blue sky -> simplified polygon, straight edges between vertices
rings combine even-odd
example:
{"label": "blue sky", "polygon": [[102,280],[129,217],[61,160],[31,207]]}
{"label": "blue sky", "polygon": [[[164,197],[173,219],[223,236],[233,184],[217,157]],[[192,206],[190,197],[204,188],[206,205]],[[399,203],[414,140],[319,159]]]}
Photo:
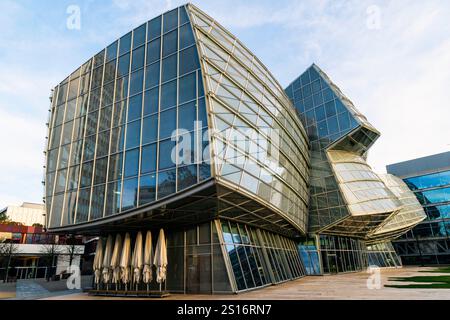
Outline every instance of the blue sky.
{"label": "blue sky", "polygon": [[[450,150],[450,23],[450,1],[393,0],[389,1],[361,0],[236,1],[236,0],[192,1],[236,35],[271,71],[284,87],[314,62],[320,66],[367,117],[372,124],[381,131],[382,136],[370,151],[369,162],[377,172],[384,172],[386,164]],[[46,129],[45,124],[48,114],[50,89],[58,83],[85,61],[113,41],[133,28],[159,14],[185,2],[158,0],[70,0],[0,0],[0,124],[1,128],[0,151],[0,207],[25,201],[41,202],[43,190],[42,184]],[[67,29],[67,9],[71,4],[80,7],[81,29]]]}

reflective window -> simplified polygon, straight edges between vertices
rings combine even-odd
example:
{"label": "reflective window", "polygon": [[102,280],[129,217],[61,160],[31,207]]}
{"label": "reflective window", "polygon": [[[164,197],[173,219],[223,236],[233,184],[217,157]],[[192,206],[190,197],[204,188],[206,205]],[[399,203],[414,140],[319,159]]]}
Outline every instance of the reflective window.
{"label": "reflective window", "polygon": [[195,165],[190,165],[192,166],[179,167],[178,170],[178,191],[180,191],[189,187],[197,183],[197,166]]}
{"label": "reflective window", "polygon": [[139,161],[139,149],[136,149],[128,151],[125,153],[125,157],[124,176],[125,178],[134,176],[138,175]]}
{"label": "reflective window", "polygon": [[171,158],[176,156],[175,155],[175,149],[176,145],[174,141],[168,140],[164,140],[166,141],[161,141],[159,144],[159,170],[170,168],[175,166],[175,163],[176,159]]}
{"label": "reflective window", "polygon": [[159,17],[153,19],[148,22],[148,40],[150,40],[161,35],[161,23],[162,21],[161,16],[157,16]]}
{"label": "reflective window", "polygon": [[148,89],[153,87],[159,85],[160,71],[160,63],[158,62],[147,66],[145,79],[146,83],[145,88]]}
{"label": "reflective window", "polygon": [[131,74],[130,81],[130,96],[131,96],[140,92],[142,92],[143,88],[143,80],[144,72],[141,68],[141,70],[135,72]]}
{"label": "reflective window", "polygon": [[190,74],[180,78],[179,87],[179,104],[192,100],[196,98],[196,73],[192,73]]}
{"label": "reflective window", "polygon": [[143,46],[139,48],[134,50],[133,49],[132,60],[131,71],[134,71],[138,69],[143,67],[144,65],[145,51],[145,47]]}
{"label": "reflective window", "polygon": [[176,108],[174,108],[160,113],[160,122],[162,125],[160,126],[159,139],[163,139],[171,137],[174,132],[176,129]]}
{"label": "reflective window", "polygon": [[156,171],[157,159],[157,151],[156,144],[152,144],[142,148],[141,172],[143,174],[154,172]]}
{"label": "reflective window", "polygon": [[90,217],[90,221],[98,219],[103,217],[104,206],[105,194],[105,185],[103,184],[104,185],[95,186],[92,191],[93,195],[92,199]]}
{"label": "reflective window", "polygon": [[138,186],[138,178],[134,178],[132,179],[124,180],[123,182],[122,199],[122,211],[128,210],[133,208],[137,206]]}
{"label": "reflective window", "polygon": [[145,43],[146,35],[147,24],[144,24],[134,30],[133,35],[133,48],[136,48],[140,46]]}
{"label": "reflective window", "polygon": [[121,38],[120,39],[120,44],[119,55],[121,55],[130,51],[131,47],[131,37],[132,33],[131,32]]}
{"label": "reflective window", "polygon": [[168,33],[163,36],[163,57],[165,57],[177,51],[178,33],[177,29],[173,31]]}
{"label": "reflective window", "polygon": [[115,59],[117,56],[118,41],[115,41],[114,43],[107,47],[106,54],[106,60],[109,61]]}
{"label": "reflective window", "polygon": [[163,26],[164,24],[163,32],[165,33],[177,27],[178,25],[178,9],[175,9],[171,11],[164,14],[163,17]]}
{"label": "reflective window", "polygon": [[153,63],[161,58],[160,57],[161,51],[160,53],[161,47],[161,38],[158,38],[148,43],[147,50],[147,59],[146,63],[149,64]]}
{"label": "reflective window", "polygon": [[190,24],[187,24],[179,28],[180,36],[180,50],[181,50],[195,43],[195,40],[192,32],[192,28]]}
{"label": "reflective window", "polygon": [[176,78],[177,74],[177,55],[171,55],[171,56],[164,58],[162,62],[162,82],[165,82],[174,78]]}
{"label": "reflective window", "polygon": [[176,189],[176,170],[170,170],[166,171],[160,172],[158,174],[158,199],[160,199],[175,193]]}
{"label": "reflective window", "polygon": [[129,99],[128,111],[127,120],[129,122],[137,119],[141,117],[142,113],[142,93],[138,95],[134,96]]}
{"label": "reflective window", "polygon": [[152,114],[158,112],[159,91],[159,87],[156,87],[152,89],[145,92],[144,103],[144,116]]}
{"label": "reflective window", "polygon": [[196,105],[195,101],[188,103],[180,106],[178,112],[178,128],[190,131],[194,130],[194,126],[196,119]]}
{"label": "reflective window", "polygon": [[161,110],[163,110],[176,105],[177,95],[177,81],[175,80],[170,82],[163,85],[162,84],[161,91]]}
{"label": "reflective window", "polygon": [[105,208],[105,215],[107,216],[115,214],[119,212],[120,211],[121,191],[121,183],[122,182],[118,181],[117,182],[113,182],[108,184],[107,187],[107,192]]}
{"label": "reflective window", "polygon": [[141,176],[140,180],[139,193],[139,205],[143,205],[155,201],[156,197],[156,174],[151,174],[149,175]]}
{"label": "reflective window", "polygon": [[142,121],[138,120],[127,124],[126,144],[126,149],[128,149],[136,147],[140,145],[141,129],[141,122]]}
{"label": "reflective window", "polygon": [[196,46],[193,46],[188,48],[181,51],[180,51],[179,55],[180,67],[179,74],[182,75],[195,70],[199,68],[198,54],[197,53]]}
{"label": "reflective window", "polygon": [[128,74],[129,70],[130,60],[130,54],[126,54],[126,55],[120,57],[119,59],[118,68],[118,72],[117,76],[120,77]]}
{"label": "reflective window", "polygon": [[146,144],[148,143],[155,142],[158,138],[158,117],[157,115],[153,115],[143,119],[142,140],[142,144]]}
{"label": "reflective window", "polygon": [[405,181],[409,187],[413,190],[423,189],[443,186],[450,185],[450,171],[444,171],[446,172],[435,173],[433,174],[416,177],[405,179]]}

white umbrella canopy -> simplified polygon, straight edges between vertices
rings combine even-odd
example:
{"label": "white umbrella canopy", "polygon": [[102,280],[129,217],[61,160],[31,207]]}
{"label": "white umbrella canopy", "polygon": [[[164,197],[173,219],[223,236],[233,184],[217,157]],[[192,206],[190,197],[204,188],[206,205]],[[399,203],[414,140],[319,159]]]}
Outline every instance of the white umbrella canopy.
{"label": "white umbrella canopy", "polygon": [[113,247],[113,239],[112,235],[108,235],[106,246],[104,251],[103,264],[102,263],[103,269],[102,271],[103,281],[105,284],[110,282],[111,278],[111,268],[110,270]]}
{"label": "white umbrella canopy", "polygon": [[122,249],[122,253],[120,261],[121,279],[124,284],[127,284],[131,279],[130,265],[131,263],[131,239],[129,233],[126,233],[123,246]]}
{"label": "white umbrella canopy", "polygon": [[154,265],[156,266],[157,270],[157,276],[156,281],[160,284],[166,280],[167,268],[168,261],[167,260],[167,251],[165,237],[163,229],[161,229],[159,233],[159,235],[155,253],[154,260]]}
{"label": "white umbrella canopy", "polygon": [[148,284],[149,283],[153,280],[152,268],[154,255],[153,248],[152,239],[152,235],[150,231],[147,231],[145,244],[144,253],[144,260],[143,275],[143,279],[144,283]]}
{"label": "white umbrella canopy", "polygon": [[122,250],[122,238],[120,234],[117,234],[116,236],[114,248],[112,256],[110,265],[111,269],[113,272],[113,277],[112,281],[117,284],[120,280],[120,261]]}
{"label": "white umbrella canopy", "polygon": [[103,242],[101,237],[100,237],[97,243],[96,251],[94,259],[93,266],[95,278],[95,282],[97,285],[100,281],[101,277],[101,273],[103,258]]}
{"label": "white umbrella canopy", "polygon": [[134,277],[134,282],[138,284],[141,280],[141,276],[144,264],[143,237],[141,232],[138,232],[135,243],[132,262]]}

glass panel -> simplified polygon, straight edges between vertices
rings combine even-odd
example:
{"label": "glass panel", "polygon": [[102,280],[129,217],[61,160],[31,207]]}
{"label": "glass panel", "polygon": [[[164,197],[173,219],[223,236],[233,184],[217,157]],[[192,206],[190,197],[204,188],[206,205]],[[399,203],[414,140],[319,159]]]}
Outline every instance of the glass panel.
{"label": "glass panel", "polygon": [[165,197],[176,192],[176,170],[168,170],[170,171],[159,172],[158,175],[158,199],[164,198]]}
{"label": "glass panel", "polygon": [[177,45],[178,37],[177,30],[175,30],[169,33],[168,33],[163,36],[163,57],[167,56],[177,51]]}
{"label": "glass panel", "polygon": [[91,162],[83,163],[82,168],[81,175],[81,179],[80,184],[81,188],[91,186],[92,182],[93,166],[93,161],[89,161]]}
{"label": "glass panel", "polygon": [[161,38],[158,38],[148,43],[147,50],[147,59],[146,63],[149,64],[150,64],[160,59],[161,52]]}
{"label": "glass panel", "polygon": [[158,138],[158,117],[156,114],[151,116],[144,118],[143,122],[142,139],[142,144],[145,144],[153,142],[157,140]]}
{"label": "glass panel", "polygon": [[141,68],[141,70],[135,72],[131,74],[130,81],[130,96],[139,93],[143,91],[143,80],[144,72]]}
{"label": "glass panel", "polygon": [[159,16],[149,21],[148,26],[148,40],[150,40],[161,35],[161,16]]}
{"label": "glass panel", "polygon": [[90,221],[98,219],[103,217],[104,204],[105,196],[105,184],[94,187],[93,190],[92,201],[91,206]]}
{"label": "glass panel", "polygon": [[137,119],[141,117],[142,113],[142,93],[138,95],[134,96],[129,99],[128,112],[128,116],[127,121],[129,122]]}
{"label": "glass panel", "polygon": [[117,56],[118,41],[115,42],[107,47],[107,51],[106,57],[107,55],[107,61],[109,61],[115,59]]}
{"label": "glass panel", "polygon": [[130,58],[130,54],[125,54],[127,55],[122,56],[119,58],[118,69],[117,77],[120,77],[128,74],[129,70]]}
{"label": "glass panel", "polygon": [[139,48],[134,50],[133,51],[132,56],[132,60],[131,71],[134,71],[143,67],[144,65],[145,51],[145,47],[143,46]]}
{"label": "glass panel", "polygon": [[140,180],[139,195],[139,205],[143,205],[155,201],[156,193],[156,174],[150,174],[152,175],[141,176]]}
{"label": "glass panel", "polygon": [[123,157],[123,153],[118,153],[120,154],[110,155],[109,172],[108,179],[109,181],[113,181],[121,179],[122,175]]}
{"label": "glass panel", "polygon": [[137,206],[138,186],[138,180],[139,179],[136,178],[132,179],[124,180],[123,184],[122,203],[122,211],[128,210],[133,208]]}
{"label": "glass panel", "polygon": [[120,39],[120,46],[119,55],[121,55],[130,51],[131,47],[131,32],[129,32],[129,33],[121,38]]}
{"label": "glass panel", "polygon": [[179,70],[179,74],[182,75],[195,70],[199,68],[199,64],[197,51],[195,46],[190,47],[190,48],[180,51],[179,62],[180,66]]}
{"label": "glass panel", "polygon": [[175,149],[176,145],[174,141],[168,140],[164,140],[166,141],[161,141],[159,145],[159,170],[170,168],[175,166],[175,159],[172,160],[172,157],[175,158]]}
{"label": "glass panel", "polygon": [[189,24],[187,24],[179,28],[180,38],[180,50],[185,48],[195,43],[194,37],[192,31],[191,25]]}
{"label": "glass panel", "polygon": [[167,82],[165,81],[171,80],[177,76],[177,55],[175,54],[163,59],[162,62],[162,82]]}
{"label": "glass panel", "polygon": [[140,46],[145,43],[146,35],[147,24],[144,24],[134,30],[133,35],[133,48],[136,48]]}
{"label": "glass panel", "polygon": [[141,174],[142,173],[143,174],[152,172],[156,171],[156,166],[157,160],[156,162],[157,157],[157,153],[156,144],[151,144],[153,145],[146,146],[142,148]]}
{"label": "glass panel", "polygon": [[88,220],[89,211],[89,207],[91,192],[91,188],[87,188],[85,189],[81,189],[79,192],[77,208],[76,221],[76,223],[80,223],[85,222]]}
{"label": "glass panel", "polygon": [[163,24],[164,26],[163,31],[164,33],[169,31],[177,27],[178,25],[178,9],[175,9],[171,11],[164,14],[163,17]]}
{"label": "glass panel", "polygon": [[121,183],[122,182],[118,181],[117,182],[113,182],[108,184],[107,189],[107,194],[106,203],[105,214],[106,216],[118,213],[120,211],[121,189]]}
{"label": "glass panel", "polygon": [[125,159],[124,176],[125,178],[134,176],[138,175],[139,161],[139,149],[135,149],[133,150],[127,151],[125,155]]}
{"label": "glass panel", "polygon": [[197,182],[197,166],[195,165],[190,165],[192,166],[183,167],[179,167],[178,170],[178,191],[180,191],[189,187],[196,184]]}
{"label": "glass panel", "polygon": [[170,82],[163,85],[162,84],[161,91],[161,110],[163,110],[176,105],[177,95],[177,81],[175,80]]}
{"label": "glass panel", "polygon": [[160,73],[160,63],[158,62],[147,66],[146,73],[146,83],[145,88],[148,89],[153,87],[159,85]]}
{"label": "glass panel", "polygon": [[194,100],[193,102],[188,103],[183,105],[179,107],[178,114],[178,128],[190,131],[194,130],[194,124],[196,120],[196,107],[195,109],[196,104]]}
{"label": "glass panel", "polygon": [[160,130],[159,139],[161,140],[172,136],[172,135],[175,129],[176,131],[176,108],[174,108],[160,113],[160,123],[164,125],[160,125]]}
{"label": "glass panel", "polygon": [[196,73],[192,73],[190,74],[185,76],[181,78],[180,77],[179,88],[179,104],[192,100],[196,98]]}
{"label": "glass panel", "polygon": [[159,96],[158,98],[159,91],[159,87],[155,87],[154,89],[149,90],[145,92],[144,105],[144,116],[152,114],[158,112],[158,106]]}

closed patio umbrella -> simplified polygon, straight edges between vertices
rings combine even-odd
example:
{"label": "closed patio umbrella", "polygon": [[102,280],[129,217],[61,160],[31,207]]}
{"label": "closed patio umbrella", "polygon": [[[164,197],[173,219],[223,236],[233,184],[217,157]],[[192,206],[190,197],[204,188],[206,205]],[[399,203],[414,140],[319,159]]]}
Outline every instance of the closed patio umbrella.
{"label": "closed patio umbrella", "polygon": [[131,239],[129,233],[126,233],[123,246],[122,249],[122,253],[120,261],[121,281],[125,284],[125,290],[127,289],[127,285],[129,281],[130,283],[131,277],[130,267],[131,261]]}
{"label": "closed patio umbrella", "polygon": [[132,260],[133,278],[137,288],[140,281],[141,283],[141,276],[143,268],[144,261],[143,246],[143,240],[142,233],[140,232],[139,231],[136,237]]}
{"label": "closed patio umbrella", "polygon": [[160,292],[161,290],[161,284],[166,280],[167,266],[168,263],[167,258],[167,251],[165,238],[163,229],[161,229],[159,233],[159,235],[155,253],[154,261],[154,265],[155,265],[157,269],[157,274],[156,272],[157,277],[156,280],[160,285]]}
{"label": "closed patio umbrella", "polygon": [[152,235],[150,231],[147,231],[145,243],[144,254],[144,259],[143,276],[143,280],[147,285],[147,292],[148,290],[148,285],[153,279],[152,269],[154,254],[153,252]]}
{"label": "closed patio umbrella", "polygon": [[97,288],[101,278],[101,274],[103,258],[103,244],[101,236],[98,240],[93,265],[94,272],[95,278],[95,283],[97,284]]}
{"label": "closed patio umbrella", "polygon": [[117,284],[119,283],[120,279],[120,261],[122,250],[122,239],[120,234],[116,235],[115,243],[110,266],[113,274],[113,278],[112,280],[116,285],[116,291],[117,289]]}
{"label": "closed patio umbrella", "polygon": [[106,246],[104,251],[103,264],[102,263],[103,268],[102,272],[103,282],[108,285],[111,279],[111,269],[110,269],[113,247],[113,240],[112,235],[108,235]]}

